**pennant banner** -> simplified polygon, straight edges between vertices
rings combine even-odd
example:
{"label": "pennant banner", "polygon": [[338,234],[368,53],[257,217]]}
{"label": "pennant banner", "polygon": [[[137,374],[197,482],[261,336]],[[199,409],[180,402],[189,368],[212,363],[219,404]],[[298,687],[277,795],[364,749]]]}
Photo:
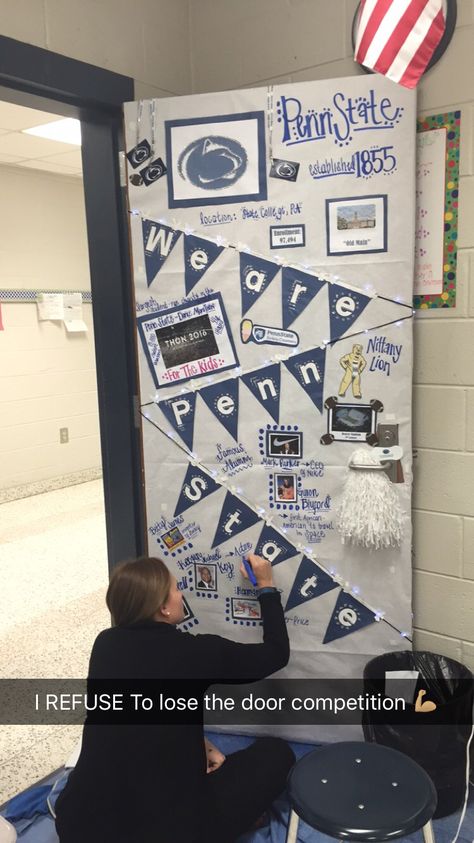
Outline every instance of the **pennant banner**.
{"label": "pennant banner", "polygon": [[246,253],[240,253],[240,275],[242,307],[242,316],[247,312],[264,292],[276,275],[281,266],[277,264],[266,260]]}
{"label": "pennant banner", "polygon": [[142,223],[143,240],[145,252],[145,265],[148,288],[160,270],[179,239],[181,232],[160,223],[143,218]]}
{"label": "pennant banner", "polygon": [[330,338],[332,342],[342,336],[349,329],[372,299],[362,294],[336,284],[329,284]]}
{"label": "pennant banner", "polygon": [[285,365],[311,399],[320,412],[322,411],[326,349],[316,348],[293,356],[284,361]]}
{"label": "pennant banner", "polygon": [[218,522],[217,528],[211,548],[213,548],[233,538],[241,532],[257,523],[260,520],[258,515],[249,507],[229,492],[226,496]]}
{"label": "pennant banner", "polygon": [[284,267],[282,271],[282,310],[283,328],[287,329],[292,323],[304,310],[326,283],[317,277],[290,267]]}
{"label": "pennant banner", "polygon": [[297,549],[278,532],[270,526],[265,525],[261,533],[254,550],[255,554],[263,557],[271,562],[272,566],[280,563],[298,554]]}
{"label": "pennant banner", "polygon": [[301,562],[285,607],[285,612],[308,601],[316,598],[340,586],[333,580],[329,575],[315,565],[313,561],[307,557],[304,557]]}
{"label": "pennant banner", "polygon": [[341,590],[339,595],[322,643],[325,644],[337,639],[347,636],[375,622],[375,614],[349,594]]}
{"label": "pennant banner", "polygon": [[255,397],[268,412],[277,424],[279,423],[280,395],[281,372],[280,368],[280,364],[276,363],[258,371],[242,375],[241,379],[249,389]]}
{"label": "pennant banner", "polygon": [[230,378],[220,383],[202,388],[199,393],[211,411],[236,441],[237,441],[239,403],[238,386],[238,378]]}
{"label": "pennant banner", "polygon": [[187,296],[202,277],[206,271],[214,262],[223,250],[223,246],[220,246],[208,240],[192,235],[184,235],[185,287]]}
{"label": "pennant banner", "polygon": [[209,495],[222,488],[219,484],[214,481],[210,476],[195,466],[189,464],[178,501],[174,513],[175,517],[196,504]]}
{"label": "pennant banner", "polygon": [[173,428],[180,436],[190,451],[193,451],[193,439],[196,397],[195,393],[190,392],[168,400],[160,401],[158,405]]}

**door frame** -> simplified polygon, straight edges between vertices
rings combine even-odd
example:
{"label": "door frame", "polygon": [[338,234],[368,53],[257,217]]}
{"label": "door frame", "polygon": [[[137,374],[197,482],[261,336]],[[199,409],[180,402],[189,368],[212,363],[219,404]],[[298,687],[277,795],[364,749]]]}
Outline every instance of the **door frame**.
{"label": "door frame", "polygon": [[137,375],[133,296],[131,278],[131,262],[125,189],[120,186],[119,150],[124,148],[122,104],[135,98],[133,79],[0,35],[0,99],[21,105],[79,119],[82,125],[82,161],[92,297],[107,541],[109,571],[121,560],[142,555],[145,547],[145,526],[140,424],[136,411]]}

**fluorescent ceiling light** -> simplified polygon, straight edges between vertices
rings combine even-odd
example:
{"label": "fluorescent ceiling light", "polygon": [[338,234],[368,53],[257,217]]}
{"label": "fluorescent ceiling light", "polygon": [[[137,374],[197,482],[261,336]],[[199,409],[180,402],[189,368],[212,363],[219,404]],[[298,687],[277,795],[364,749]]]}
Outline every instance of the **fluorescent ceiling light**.
{"label": "fluorescent ceiling light", "polygon": [[71,118],[67,118],[23,130],[23,132],[33,135],[79,146],[81,145],[81,128],[79,120]]}

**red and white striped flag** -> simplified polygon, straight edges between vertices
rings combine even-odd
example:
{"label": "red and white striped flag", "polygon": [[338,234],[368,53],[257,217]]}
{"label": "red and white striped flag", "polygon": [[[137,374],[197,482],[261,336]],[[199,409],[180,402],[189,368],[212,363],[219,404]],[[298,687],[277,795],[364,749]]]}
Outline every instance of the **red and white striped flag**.
{"label": "red and white striped flag", "polygon": [[379,73],[408,88],[415,87],[427,66],[445,30],[445,20],[443,10],[443,0],[361,0],[355,54],[355,61]]}

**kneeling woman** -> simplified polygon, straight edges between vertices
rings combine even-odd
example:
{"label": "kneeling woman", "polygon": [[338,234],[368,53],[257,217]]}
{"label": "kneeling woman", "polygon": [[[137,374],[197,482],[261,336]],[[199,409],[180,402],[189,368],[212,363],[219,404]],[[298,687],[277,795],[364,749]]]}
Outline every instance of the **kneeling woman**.
{"label": "kneeling woman", "polygon": [[[246,750],[225,757],[203,737],[203,722],[186,725],[96,725],[87,717],[80,757],[56,806],[56,825],[61,843],[232,843],[238,836],[251,828],[284,788],[286,777],[295,759],[290,748],[278,738],[260,738]],[[289,643],[279,592],[273,587],[271,563],[255,555],[248,556],[256,577],[263,622],[263,643],[243,644],[215,635],[185,633],[175,627],[184,619],[183,600],[175,579],[160,559],[144,558],[117,566],[111,578],[106,598],[114,627],[101,632],[94,643],[89,666],[89,680],[192,680],[202,689],[213,683],[262,679],[285,666],[289,658]]]}

